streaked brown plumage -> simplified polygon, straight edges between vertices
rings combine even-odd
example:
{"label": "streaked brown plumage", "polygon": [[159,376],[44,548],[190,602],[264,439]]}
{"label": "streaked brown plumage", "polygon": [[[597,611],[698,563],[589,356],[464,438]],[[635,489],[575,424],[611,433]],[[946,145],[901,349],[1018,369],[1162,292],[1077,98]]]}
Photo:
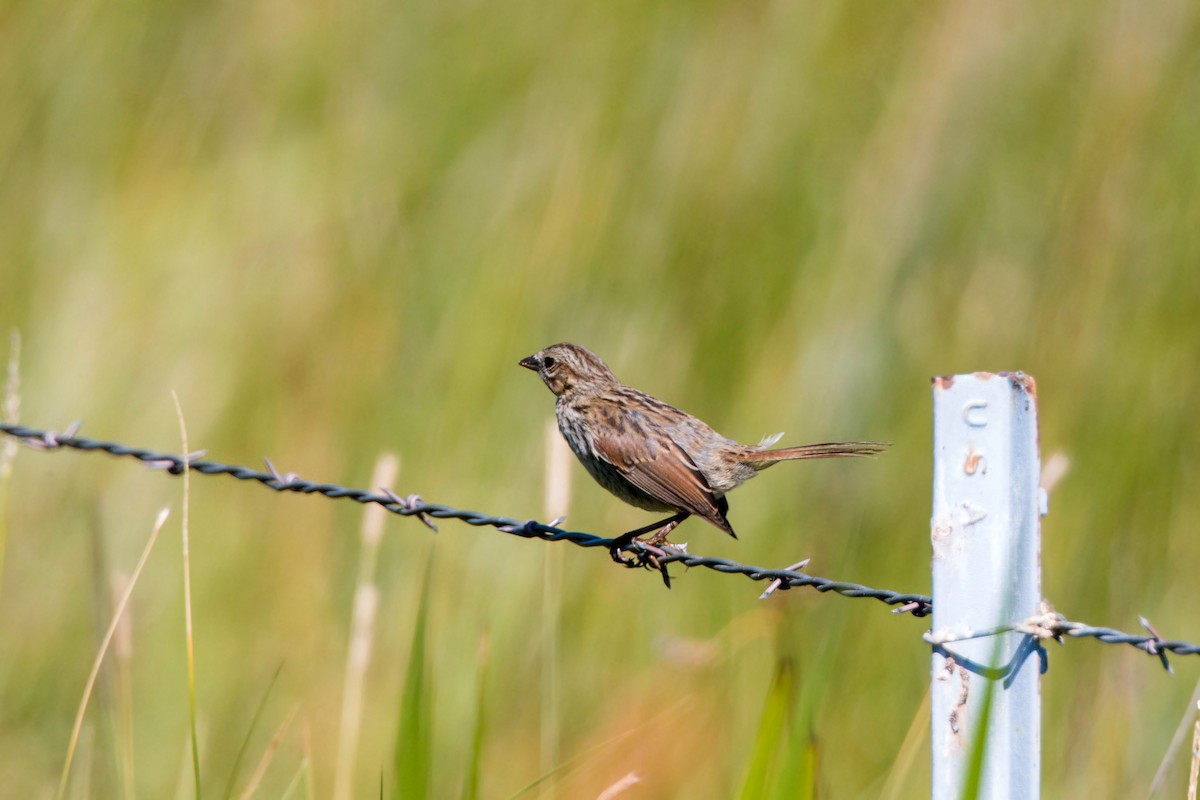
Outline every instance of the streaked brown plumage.
{"label": "streaked brown plumage", "polygon": [[585,347],[561,342],[520,360],[520,365],[537,372],[556,397],[556,413],[559,429],[584,467],[600,485],[627,503],[646,510],[675,512],[671,519],[628,533],[627,537],[661,528],[649,542],[661,543],[673,527],[691,515],[699,516],[736,538],[728,519],[727,493],[778,461],[818,458],[866,456],[880,452],[888,445],[875,442],[838,442],[769,449],[780,435],[765,438],[759,445],[744,445],[721,435],[699,419],[619,382],[602,360]]}

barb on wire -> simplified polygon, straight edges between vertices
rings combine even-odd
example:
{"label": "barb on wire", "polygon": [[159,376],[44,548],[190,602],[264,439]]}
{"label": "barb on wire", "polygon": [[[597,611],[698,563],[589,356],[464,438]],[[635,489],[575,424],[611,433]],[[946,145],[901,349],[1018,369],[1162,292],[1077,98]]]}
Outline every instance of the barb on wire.
{"label": "barb on wire", "polygon": [[[378,493],[331,484],[307,481],[292,473],[282,474],[267,460],[268,472],[206,460],[197,460],[198,455],[178,456],[77,436],[77,425],[66,436],[19,425],[0,423],[0,431],[28,443],[37,442],[40,449],[70,448],[87,452],[100,451],[119,457],[128,457],[177,475],[187,469],[204,475],[225,474],[241,480],[255,481],[273,490],[322,495],[332,498],[348,498],[364,504],[375,503],[398,515],[415,517],[436,531],[432,519],[457,519],[473,526],[492,527],[511,535],[548,541],[567,541],[580,547],[612,549],[617,540],[582,532],[570,531],[531,520],[526,522],[425,502],[416,494],[402,497],[386,489]],[[651,566],[664,572],[668,564],[679,563],[687,567],[700,567],[728,574],[741,574],[754,581],[767,582],[773,586],[771,591],[809,586],[820,592],[834,592],[843,596],[872,598],[896,607],[894,611],[922,617],[932,612],[932,600],[927,596],[883,590],[806,574],[795,569],[771,569],[743,564],[726,559],[689,554],[683,551],[651,552],[645,544],[635,540],[619,549],[634,555],[633,566]]]}
{"label": "barb on wire", "polygon": [[[68,448],[89,452],[100,451],[119,457],[129,457],[177,475],[186,469],[203,474],[226,474],[238,479],[254,481],[274,490],[352,499],[360,503],[375,503],[398,515],[415,517],[436,532],[432,519],[458,519],[472,526],[492,527],[512,535],[549,541],[567,541],[580,547],[612,549],[616,539],[563,529],[531,520],[525,522],[426,502],[416,493],[403,497],[385,488],[376,494],[366,490],[304,480],[293,473],[281,475],[268,460],[268,472],[201,459],[203,452],[180,456],[77,436],[79,424],[75,422],[61,434],[14,424],[0,423],[0,433],[8,434],[37,449],[46,451]],[[807,587],[844,596],[873,598],[893,607],[893,612],[923,617],[933,612],[931,597],[872,588],[853,583],[836,581],[803,573],[804,561],[786,569],[771,569],[743,564],[725,559],[695,555],[674,547],[669,551],[648,546],[636,540],[619,548],[633,556],[632,566],[645,566],[664,571],[667,565],[678,562],[686,567],[701,567],[723,573],[744,575],[752,581],[768,583],[763,599],[780,590]],[[1069,620],[1044,602],[1038,613],[1026,621],[979,631],[954,634],[926,632],[925,641],[937,648],[956,641],[1013,632],[1029,635],[1034,639],[1092,638],[1105,643],[1130,645],[1158,658],[1169,672],[1168,652],[1177,655],[1200,655],[1200,645],[1162,638],[1146,619],[1138,618],[1150,635],[1137,635]]]}
{"label": "barb on wire", "polygon": [[[777,590],[782,587],[783,581],[777,578],[771,581],[766,590],[765,589],[758,599],[764,600],[771,596]],[[789,571],[801,571],[806,567],[810,560],[806,558],[786,568]]]}

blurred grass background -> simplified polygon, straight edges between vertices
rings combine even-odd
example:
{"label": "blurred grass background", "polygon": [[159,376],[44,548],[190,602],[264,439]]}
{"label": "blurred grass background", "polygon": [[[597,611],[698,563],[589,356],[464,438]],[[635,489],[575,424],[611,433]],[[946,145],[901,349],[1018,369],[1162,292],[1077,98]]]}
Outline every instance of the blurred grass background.
{"label": "blurred grass background", "polygon": [[[783,429],[786,443],[862,437],[895,443],[878,461],[780,466],[732,496],[737,543],[696,522],[681,530],[693,551],[778,567],[811,556],[813,573],[907,591],[929,590],[930,375],[1021,368],[1039,379],[1043,452],[1071,458],[1044,525],[1045,595],[1072,618],[1133,630],[1142,612],[1169,638],[1200,639],[1197,392],[1200,372],[1200,6],[1184,2],[1137,3],[593,2],[228,3],[16,1],[0,10],[0,324],[22,334],[22,422],[55,428],[81,417],[88,435],[178,451],[171,388],[179,392],[192,443],[218,460],[255,465],[262,454],[307,478],[366,486],[378,453],[400,453],[400,493],[519,518],[544,517],[543,433],[553,399],[515,360],[555,340],[581,341],[601,353],[620,377],[747,441]],[[446,523],[436,538],[414,521],[388,519],[379,553],[377,617],[353,796],[395,787],[397,729],[420,730],[430,796],[459,797],[476,761],[481,797],[506,797],[543,776],[525,796],[593,797],[632,771],[643,778],[627,797],[924,796],[928,785],[923,622],[893,617],[875,603],[792,591],[760,604],[750,583],[712,574],[682,574],[668,593],[653,575],[614,569],[605,557]],[[112,610],[113,583],[130,571],[162,505],[176,511],[133,593],[124,656],[110,654],[72,775],[72,796],[191,796],[179,535],[181,481],[97,456],[21,452],[10,481],[0,602],[0,746],[5,797],[43,797],[56,786],[83,683]],[[332,792],[363,513],[354,504],[272,494],[225,478],[192,480],[191,549],[202,788],[219,796],[244,741],[252,765],[293,712],[257,796]],[[1137,651],[1080,642],[1053,651],[1043,684],[1045,797],[1143,796],[1189,703],[1198,664],[1179,658],[1174,679]],[[615,533],[649,521],[595,487],[576,464],[568,527]],[[414,718],[400,701],[423,660],[427,719]],[[1186,763],[1168,769],[1169,796],[1181,795]],[[413,638],[427,571],[425,637]],[[787,736],[769,759],[772,725]]]}

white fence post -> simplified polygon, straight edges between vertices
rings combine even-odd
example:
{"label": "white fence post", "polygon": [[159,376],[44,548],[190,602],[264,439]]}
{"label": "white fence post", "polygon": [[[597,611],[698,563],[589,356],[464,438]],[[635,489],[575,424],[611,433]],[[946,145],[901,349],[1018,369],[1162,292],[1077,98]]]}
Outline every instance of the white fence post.
{"label": "white fence post", "polygon": [[[978,373],[933,379],[934,429],[933,512],[931,526],[933,595],[931,702],[932,793],[933,800],[957,800],[968,786],[978,787],[978,797],[992,800],[1038,798],[1040,790],[1040,675],[1043,653],[1034,638],[1015,632],[980,636],[990,629],[1020,623],[1038,614],[1041,601],[1040,515],[1045,510],[1040,484],[1035,382],[1021,373]],[[972,779],[972,761],[982,764],[982,771]]]}

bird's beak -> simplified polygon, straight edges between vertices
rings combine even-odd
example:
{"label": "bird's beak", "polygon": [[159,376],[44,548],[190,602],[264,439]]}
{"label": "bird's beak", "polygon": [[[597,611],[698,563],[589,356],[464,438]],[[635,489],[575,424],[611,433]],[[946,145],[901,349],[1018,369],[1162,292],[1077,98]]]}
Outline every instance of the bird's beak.
{"label": "bird's beak", "polygon": [[540,361],[535,355],[531,355],[519,360],[519,365],[534,371],[538,371],[541,365]]}

